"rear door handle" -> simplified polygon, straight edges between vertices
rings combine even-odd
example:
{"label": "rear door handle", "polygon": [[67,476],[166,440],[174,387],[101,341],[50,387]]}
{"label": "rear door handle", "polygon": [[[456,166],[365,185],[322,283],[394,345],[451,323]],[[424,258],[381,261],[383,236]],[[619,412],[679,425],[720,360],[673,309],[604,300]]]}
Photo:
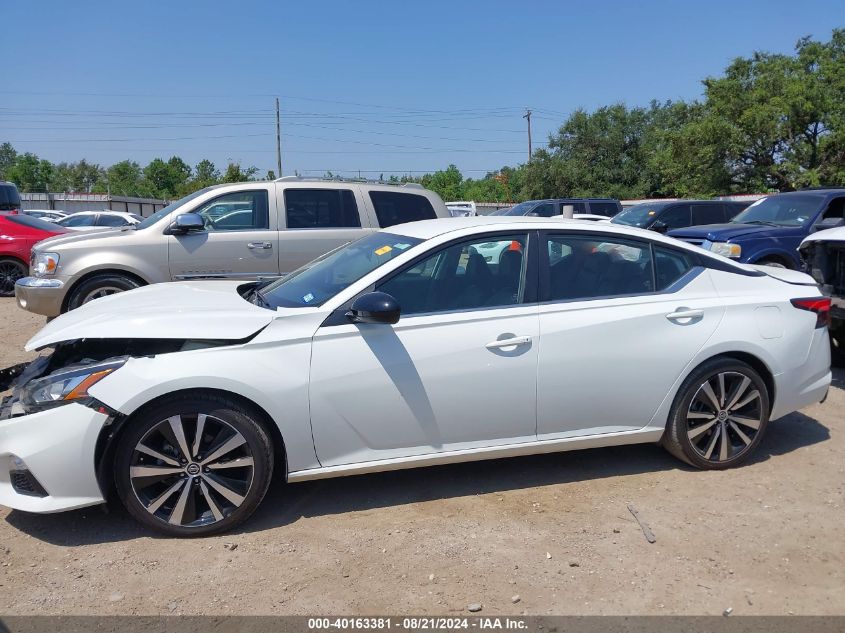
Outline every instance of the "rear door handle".
{"label": "rear door handle", "polygon": [[269,242],[248,242],[248,248],[253,249],[271,249],[273,245]]}
{"label": "rear door handle", "polygon": [[680,309],[676,311],[668,314],[665,317],[670,320],[679,320],[700,318],[704,316],[704,311],[699,309]]}
{"label": "rear door handle", "polygon": [[518,336],[516,337],[494,341],[489,343],[484,346],[488,349],[496,349],[521,345],[525,345],[531,342],[531,336]]}

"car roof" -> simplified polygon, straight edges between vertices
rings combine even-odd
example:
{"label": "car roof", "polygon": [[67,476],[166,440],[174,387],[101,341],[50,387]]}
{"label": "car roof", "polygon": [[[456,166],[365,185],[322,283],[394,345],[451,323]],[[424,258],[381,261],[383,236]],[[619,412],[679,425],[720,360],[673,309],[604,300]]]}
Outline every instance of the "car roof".
{"label": "car roof", "polygon": [[658,233],[644,229],[608,223],[600,223],[590,220],[517,216],[471,216],[423,220],[387,227],[381,231],[426,240],[448,233],[460,231],[472,234],[474,228],[482,228],[486,230],[531,230],[546,229],[559,231],[564,228],[579,231],[599,231],[646,238],[671,244],[677,246],[677,240],[665,237]]}

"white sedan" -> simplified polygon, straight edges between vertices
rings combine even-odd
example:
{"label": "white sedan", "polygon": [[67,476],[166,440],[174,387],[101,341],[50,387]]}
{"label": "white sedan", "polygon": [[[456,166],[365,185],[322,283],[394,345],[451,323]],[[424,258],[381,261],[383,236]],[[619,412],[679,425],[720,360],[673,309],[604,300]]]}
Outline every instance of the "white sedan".
{"label": "white sedan", "polygon": [[[831,379],[826,325],[829,306],[810,277],[792,270],[748,267],[648,231],[610,224],[500,216],[423,221],[391,227],[327,254],[278,281],[243,283],[223,281],[165,283],[98,299],[53,320],[28,342],[27,349],[55,348],[22,371],[0,415],[0,504],[30,512],[52,512],[102,503],[113,484],[131,514],[143,524],[172,535],[200,535],[228,530],[248,517],[263,499],[275,469],[290,482],[418,466],[623,444],[662,442],[676,457],[702,469],[723,469],[746,460],[761,441],[768,422],[825,398]],[[477,248],[495,241],[503,246],[498,263],[488,263]]]}
{"label": "white sedan", "polygon": [[87,211],[77,212],[54,221],[57,225],[73,230],[80,231],[101,230],[111,228],[118,228],[130,226],[137,224],[142,221],[142,218],[136,214],[124,212],[105,210],[99,211]]}

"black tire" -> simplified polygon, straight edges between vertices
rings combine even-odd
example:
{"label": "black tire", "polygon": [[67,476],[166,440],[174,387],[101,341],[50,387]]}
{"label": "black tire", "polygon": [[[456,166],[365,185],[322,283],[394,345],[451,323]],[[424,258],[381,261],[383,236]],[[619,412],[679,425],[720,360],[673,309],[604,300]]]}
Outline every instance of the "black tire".
{"label": "black tire", "polygon": [[[770,397],[765,382],[751,366],[739,360],[724,357],[705,362],[684,381],[675,397],[662,443],[667,450],[681,460],[697,468],[719,470],[733,467],[745,461],[761,441],[768,422],[770,410]],[[707,393],[706,382],[721,405],[718,412]],[[722,433],[728,438],[727,446],[723,447]],[[724,388],[720,387],[719,374],[723,375]],[[744,401],[750,396],[750,403],[740,406]],[[736,393],[744,385],[743,393]]]}
{"label": "black tire", "polygon": [[14,292],[15,282],[28,274],[28,268],[25,263],[17,259],[10,257],[2,257],[0,260],[0,297],[7,297],[14,296]]}
{"label": "black tire", "polygon": [[[118,495],[130,514],[144,525],[167,535],[183,537],[205,536],[228,531],[246,520],[256,509],[265,495],[272,477],[274,464],[272,443],[254,411],[227,397],[212,394],[197,396],[185,395],[173,396],[142,411],[128,421],[115,451],[115,482]],[[183,461],[179,438],[173,431],[171,418],[176,418],[191,459]],[[155,450],[159,457],[137,450],[143,439],[145,448]],[[242,440],[243,442],[213,458],[214,454]],[[201,438],[196,437],[201,415],[203,416]],[[171,472],[148,474],[155,469]]]}
{"label": "black tire", "polygon": [[837,319],[833,319],[829,331],[830,342],[831,364],[836,367],[845,367],[845,323],[841,320]]}
{"label": "black tire", "polygon": [[98,297],[93,295],[100,294],[104,296],[137,288],[141,285],[133,278],[116,273],[104,273],[85,280],[74,288],[68,300],[67,309],[72,310]]}

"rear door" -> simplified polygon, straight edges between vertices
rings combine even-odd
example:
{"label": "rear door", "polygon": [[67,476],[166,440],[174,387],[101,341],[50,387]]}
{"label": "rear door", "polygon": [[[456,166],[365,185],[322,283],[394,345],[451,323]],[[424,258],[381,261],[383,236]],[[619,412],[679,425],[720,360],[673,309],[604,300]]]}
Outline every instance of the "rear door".
{"label": "rear door", "polygon": [[169,262],[171,277],[176,280],[199,278],[252,279],[261,276],[277,276],[279,272],[278,263],[278,237],[275,201],[268,194],[267,185],[222,194],[201,204],[191,211],[203,217],[206,230],[182,235],[167,235]]}
{"label": "rear door", "polygon": [[696,266],[686,253],[645,241],[624,239],[619,236],[583,233],[548,232],[540,243],[540,338],[538,370],[538,439],[548,439],[637,430],[648,424],[678,376],[714,332],[724,312],[707,271]]}
{"label": "rear door", "polygon": [[362,207],[359,187],[352,185],[339,185],[335,188],[323,187],[294,186],[286,184],[277,190],[282,220],[282,229],[280,233],[279,268],[282,274],[288,273],[338,246],[358,239],[374,231],[368,216],[360,212]]}

